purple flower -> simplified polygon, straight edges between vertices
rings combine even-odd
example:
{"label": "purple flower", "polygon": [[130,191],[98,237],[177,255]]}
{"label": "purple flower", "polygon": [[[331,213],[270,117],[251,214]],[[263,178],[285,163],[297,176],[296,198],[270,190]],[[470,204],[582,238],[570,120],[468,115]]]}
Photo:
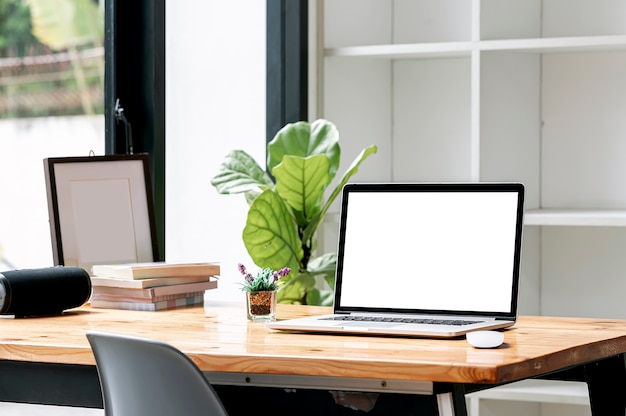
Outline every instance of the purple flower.
{"label": "purple flower", "polygon": [[244,282],[242,285],[242,290],[250,292],[255,292],[269,290],[276,290],[280,284],[279,279],[289,274],[291,270],[289,267],[284,267],[277,271],[273,271],[269,268],[260,269],[256,276],[254,276],[248,272],[246,268],[242,263],[238,263],[238,270],[244,277]]}
{"label": "purple flower", "polygon": [[244,276],[244,279],[246,283],[250,284],[253,282],[254,278],[251,274],[247,272],[246,268],[243,264],[239,263],[238,265],[238,269],[240,273]]}
{"label": "purple flower", "polygon": [[283,267],[285,268],[282,268],[277,272],[278,276],[283,277],[288,275],[291,271],[292,270],[288,267]]}
{"label": "purple flower", "polygon": [[275,271],[273,272],[274,282],[278,281],[280,277],[282,277],[287,276],[290,272],[292,270],[288,267],[284,267],[277,271]]}

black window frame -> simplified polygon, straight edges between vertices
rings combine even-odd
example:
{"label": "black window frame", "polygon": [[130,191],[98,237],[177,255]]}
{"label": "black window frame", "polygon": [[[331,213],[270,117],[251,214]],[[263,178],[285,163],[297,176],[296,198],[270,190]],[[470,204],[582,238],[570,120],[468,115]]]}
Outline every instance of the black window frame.
{"label": "black window frame", "polygon": [[266,141],[269,142],[273,137],[285,124],[308,119],[308,0],[267,0],[266,27],[267,27],[266,74]]}
{"label": "black window frame", "polygon": [[152,184],[158,245],[159,245],[157,260],[165,260],[165,52],[165,0],[105,0],[105,155],[129,153],[126,126],[115,118],[117,100],[131,128],[133,153],[148,153],[150,169],[150,180]]}

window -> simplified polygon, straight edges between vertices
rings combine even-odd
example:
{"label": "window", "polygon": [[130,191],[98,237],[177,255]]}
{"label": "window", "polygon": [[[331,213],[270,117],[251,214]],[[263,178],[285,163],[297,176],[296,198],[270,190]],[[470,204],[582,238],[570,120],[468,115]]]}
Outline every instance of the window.
{"label": "window", "polygon": [[52,257],[43,166],[43,159],[47,157],[99,154],[104,153],[104,73],[103,10],[96,0],[75,0],[66,2],[74,12],[74,19],[68,21],[53,0],[0,0],[0,190],[2,202],[0,206],[0,270],[15,268],[42,267],[52,265]]}
{"label": "window", "polygon": [[[222,296],[238,281],[237,262],[250,264],[241,237],[248,207],[242,195],[226,196],[218,194],[209,184],[224,156],[232,149],[244,149],[263,165],[265,158],[265,143],[272,134],[266,114],[267,61],[266,35],[273,25],[272,21],[282,9],[270,9],[274,1],[242,0],[235,2],[192,0],[185,2],[168,0],[130,2],[119,0],[105,0],[99,9],[105,20],[105,79],[103,103],[94,116],[80,115],[16,119],[0,120],[0,191],[4,202],[0,207],[0,243],[4,248],[4,259],[10,263],[1,264],[0,269],[50,266],[52,262],[43,166],[43,158],[125,152],[126,130],[115,118],[115,105],[118,101],[131,125],[135,152],[149,152],[161,255],[169,260],[213,260],[222,262]],[[280,107],[280,112],[292,111],[293,121],[301,118],[306,106],[299,108],[293,116],[293,96]],[[269,47],[274,50],[285,32],[279,32]],[[0,0],[0,4],[19,3],[23,0]],[[166,129],[168,140],[166,158],[165,139]],[[281,125],[288,121],[284,118],[276,122]],[[280,0],[282,7],[291,3]],[[234,296],[243,298],[238,290]]]}

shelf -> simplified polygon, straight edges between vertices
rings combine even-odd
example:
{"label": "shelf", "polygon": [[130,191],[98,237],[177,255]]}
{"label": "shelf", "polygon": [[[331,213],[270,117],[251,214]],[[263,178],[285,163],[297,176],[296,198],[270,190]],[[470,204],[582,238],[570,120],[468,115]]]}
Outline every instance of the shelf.
{"label": "shelf", "polygon": [[542,53],[555,52],[570,52],[577,51],[582,52],[593,51],[616,50],[626,50],[626,36],[622,35],[615,36],[597,36],[575,37],[542,38],[540,39],[521,39],[481,41],[478,48],[482,51],[525,51]]}
{"label": "shelf", "polygon": [[598,226],[621,227],[626,226],[626,210],[585,210],[563,209],[540,209],[538,210],[526,210],[524,217],[524,224],[532,226]]}
{"label": "shelf", "polygon": [[355,57],[378,58],[390,59],[411,58],[448,57],[469,57],[474,46],[473,42],[442,42],[440,43],[393,44],[360,46],[329,48],[325,49],[324,53],[326,57]]}
{"label": "shelf", "polygon": [[326,57],[355,57],[393,59],[466,57],[471,55],[472,51],[523,51],[539,53],[585,51],[626,50],[626,35],[610,36],[561,37],[553,38],[495,40],[490,40],[475,42],[445,42],[373,45],[330,48],[325,49],[324,53]]}

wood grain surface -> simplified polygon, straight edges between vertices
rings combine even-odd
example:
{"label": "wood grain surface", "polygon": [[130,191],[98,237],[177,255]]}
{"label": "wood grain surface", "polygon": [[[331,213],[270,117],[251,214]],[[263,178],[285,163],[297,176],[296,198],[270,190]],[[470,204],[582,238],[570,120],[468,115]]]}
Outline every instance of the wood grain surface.
{"label": "wood grain surface", "polygon": [[[203,371],[269,374],[365,378],[371,379],[498,384],[530,377],[626,352],[626,320],[521,316],[512,328],[505,331],[505,343],[497,349],[474,349],[462,338],[448,340],[370,336],[295,334],[268,330],[262,322],[248,322],[243,304],[230,305],[206,303],[202,306],[155,312],[94,309],[87,306],[67,311],[61,316],[16,319],[9,317],[0,317],[0,359],[6,360],[95,365],[94,359],[85,336],[86,330],[98,330],[158,339],[172,344],[190,356]],[[278,319],[329,312],[329,308],[304,306],[279,305]]]}

